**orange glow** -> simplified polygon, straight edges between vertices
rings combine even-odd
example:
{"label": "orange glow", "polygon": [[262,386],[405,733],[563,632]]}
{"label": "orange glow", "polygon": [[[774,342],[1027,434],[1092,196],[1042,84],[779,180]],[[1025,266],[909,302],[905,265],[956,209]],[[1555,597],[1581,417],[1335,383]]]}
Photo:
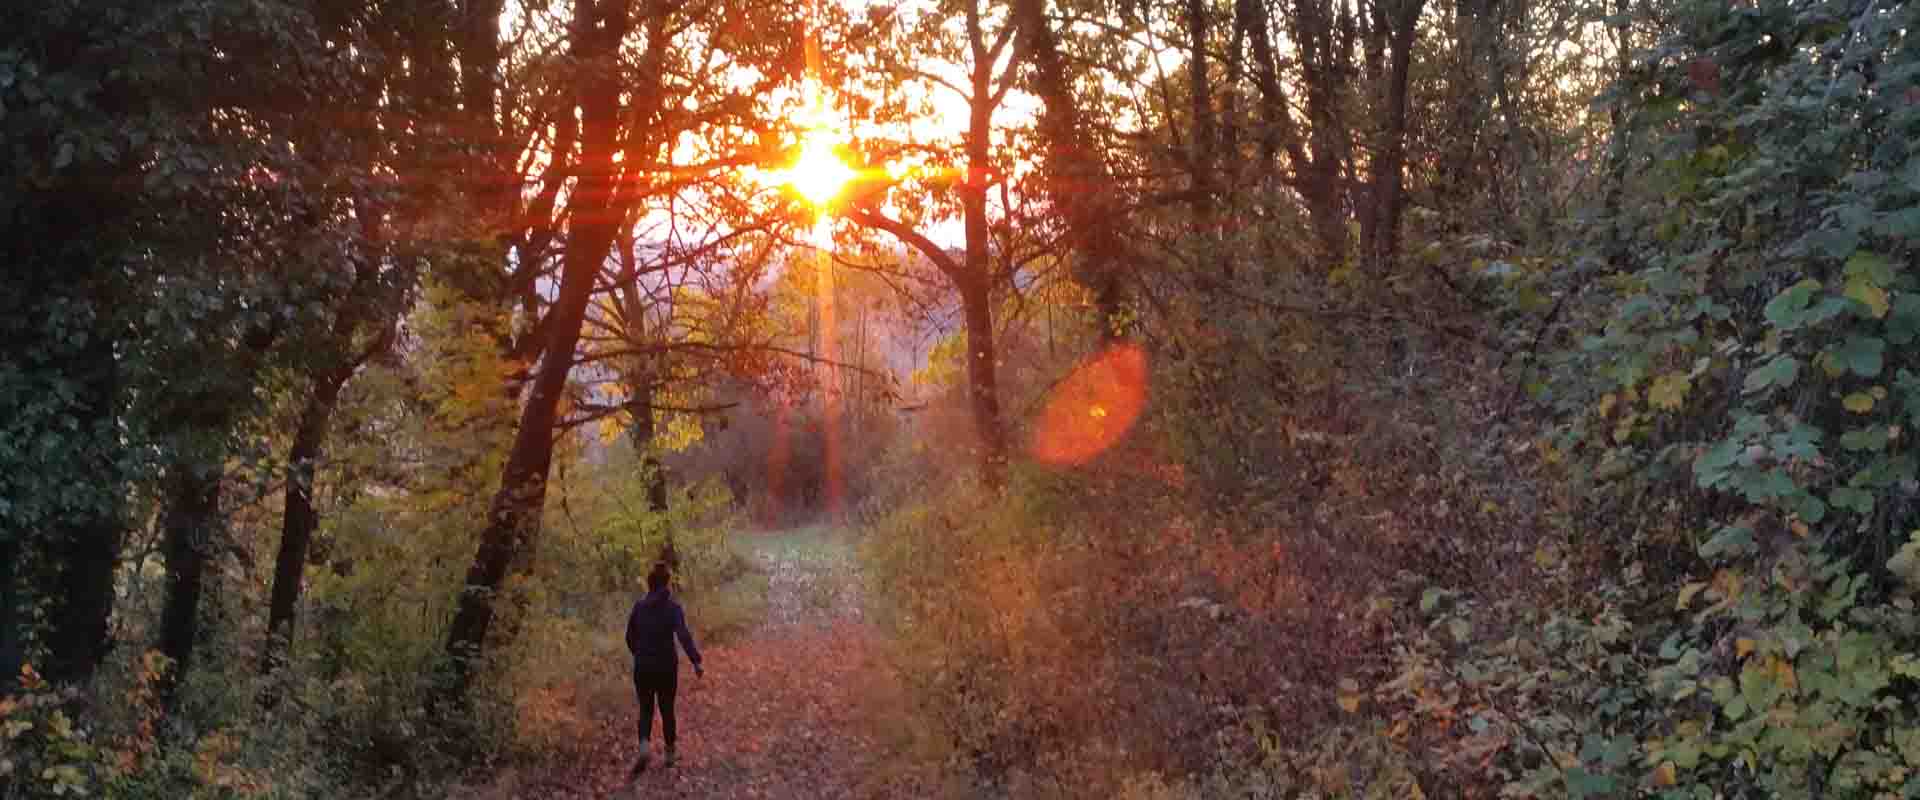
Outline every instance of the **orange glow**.
{"label": "orange glow", "polygon": [[1031,442],[1031,452],[1037,460],[1050,465],[1067,466],[1082,464],[1110,448],[1132,427],[1145,407],[1147,392],[1147,367],[1145,353],[1137,346],[1123,344],[1110,349],[1078,367],[1052,391]]}
{"label": "orange glow", "polygon": [[840,159],[836,153],[830,132],[818,128],[809,130],[802,140],[800,155],[793,164],[780,172],[781,184],[793,190],[815,207],[823,207],[839,196],[846,186],[858,176],[857,172]]}

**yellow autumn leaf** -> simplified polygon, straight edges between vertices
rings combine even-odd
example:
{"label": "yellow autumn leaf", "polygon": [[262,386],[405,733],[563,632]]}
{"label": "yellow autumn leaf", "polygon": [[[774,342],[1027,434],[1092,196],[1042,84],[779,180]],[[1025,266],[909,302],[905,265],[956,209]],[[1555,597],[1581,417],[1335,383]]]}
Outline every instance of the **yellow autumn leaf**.
{"label": "yellow autumn leaf", "polygon": [[1656,378],[1648,392],[1648,401],[1655,407],[1670,410],[1675,410],[1681,407],[1690,388],[1690,380],[1685,374],[1673,373]]}
{"label": "yellow autumn leaf", "polygon": [[1708,587],[1708,583],[1696,581],[1685,584],[1681,590],[1677,599],[1675,610],[1680,611],[1686,610],[1695,596]]}
{"label": "yellow autumn leaf", "polygon": [[1674,762],[1670,760],[1661,763],[1653,772],[1650,778],[1653,785],[1659,787],[1667,787],[1674,786],[1677,782],[1677,768]]}
{"label": "yellow autumn leaf", "polygon": [[1846,297],[1860,302],[1868,307],[1873,317],[1884,318],[1890,309],[1888,291],[1865,280],[1855,279],[1848,282],[1845,293]]}
{"label": "yellow autumn leaf", "polygon": [[1735,643],[1736,657],[1743,658],[1752,653],[1756,646],[1756,642],[1750,638],[1738,638]]}
{"label": "yellow autumn leaf", "polygon": [[1776,656],[1768,659],[1768,669],[1779,684],[1791,691],[1798,691],[1797,675],[1791,662]]}
{"label": "yellow autumn leaf", "polygon": [[1848,411],[1859,414],[1865,414],[1872,410],[1876,402],[1872,395],[1862,392],[1855,392],[1843,397],[1843,405]]}
{"label": "yellow autumn leaf", "polygon": [[1717,571],[1713,579],[1713,587],[1721,596],[1730,600],[1738,598],[1741,594],[1743,580],[1741,575],[1738,571],[1730,569],[1722,569]]}

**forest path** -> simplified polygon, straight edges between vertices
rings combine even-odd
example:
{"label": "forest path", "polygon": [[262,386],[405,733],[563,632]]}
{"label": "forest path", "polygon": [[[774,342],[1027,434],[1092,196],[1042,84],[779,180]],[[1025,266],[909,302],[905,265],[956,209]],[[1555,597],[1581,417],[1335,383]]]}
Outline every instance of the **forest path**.
{"label": "forest path", "polygon": [[[857,563],[848,535],[833,528],[814,527],[782,532],[739,534],[740,546],[768,575],[767,616],[755,629],[734,641],[703,648],[707,676],[698,678],[683,664],[678,699],[679,763],[670,769],[660,765],[658,720],[651,768],[630,783],[626,775],[638,756],[637,706],[620,715],[617,740],[591,774],[581,774],[580,794],[597,798],[865,798],[901,796],[902,787],[887,785],[884,747],[872,724],[884,707],[897,707],[899,682],[881,657],[882,637],[867,621]],[[699,636],[699,608],[688,607],[690,625]]]}

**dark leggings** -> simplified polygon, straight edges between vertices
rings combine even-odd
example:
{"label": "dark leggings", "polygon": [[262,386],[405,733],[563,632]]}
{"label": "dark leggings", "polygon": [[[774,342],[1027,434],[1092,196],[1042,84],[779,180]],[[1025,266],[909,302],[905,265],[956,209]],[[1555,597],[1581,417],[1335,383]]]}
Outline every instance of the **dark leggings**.
{"label": "dark leggings", "polygon": [[641,709],[638,731],[642,748],[646,747],[651,738],[654,709],[657,701],[661,718],[665,745],[668,750],[675,748],[677,736],[674,705],[677,688],[677,668],[664,671],[635,671],[634,682]]}

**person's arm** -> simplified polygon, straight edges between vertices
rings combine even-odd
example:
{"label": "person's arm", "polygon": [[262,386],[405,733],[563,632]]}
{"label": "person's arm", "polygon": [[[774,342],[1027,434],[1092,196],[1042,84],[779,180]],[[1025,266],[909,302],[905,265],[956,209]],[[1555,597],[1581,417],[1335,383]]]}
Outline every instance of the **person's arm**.
{"label": "person's arm", "polygon": [[675,608],[675,634],[679,641],[682,648],[687,654],[697,673],[703,671],[701,656],[686,623],[683,609]]}
{"label": "person's arm", "polygon": [[637,657],[639,647],[638,643],[639,603],[636,603],[630,613],[625,636],[628,650]]}

